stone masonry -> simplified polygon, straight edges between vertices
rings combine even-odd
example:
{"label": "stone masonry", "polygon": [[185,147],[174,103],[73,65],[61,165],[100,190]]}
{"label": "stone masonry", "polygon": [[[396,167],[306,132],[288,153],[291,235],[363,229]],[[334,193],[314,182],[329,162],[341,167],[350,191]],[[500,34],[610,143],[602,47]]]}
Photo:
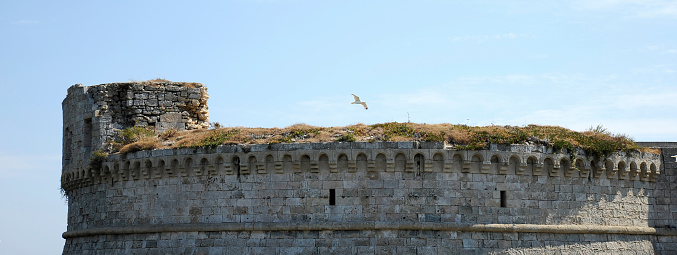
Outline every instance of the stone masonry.
{"label": "stone masonry", "polygon": [[[662,155],[647,153],[617,153],[604,158],[590,157],[578,151],[573,158],[543,146],[523,145],[491,145],[489,150],[460,151],[441,143],[398,142],[352,143],[335,143],[306,144],[224,145],[213,148],[189,148],[146,151],[108,156],[100,169],[64,164],[62,184],[68,198],[69,208],[64,254],[416,254],[672,254],[677,253],[674,198],[676,165],[665,161],[666,155],[677,151],[664,147]],[[91,95],[89,87],[76,86],[69,89],[69,97],[64,102],[64,126],[77,134],[70,137],[73,149],[80,149],[84,134],[92,135],[91,141],[103,141],[106,133],[75,130],[86,125],[86,116],[78,121],[71,114],[80,108],[101,109]],[[131,119],[127,125],[163,125],[152,117]]]}

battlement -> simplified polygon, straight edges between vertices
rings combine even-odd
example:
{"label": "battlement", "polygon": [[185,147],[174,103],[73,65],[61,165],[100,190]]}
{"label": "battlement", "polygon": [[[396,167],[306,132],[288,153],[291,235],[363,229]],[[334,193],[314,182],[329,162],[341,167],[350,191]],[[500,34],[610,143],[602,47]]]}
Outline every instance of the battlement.
{"label": "battlement", "polygon": [[620,152],[600,160],[580,153],[572,160],[570,154],[555,154],[545,146],[525,145],[492,145],[492,150],[474,151],[462,151],[450,149],[442,142],[389,142],[359,143],[328,143],[249,145],[223,145],[212,149],[200,148],[190,148],[144,151],[122,155],[118,154],[109,156],[103,164],[102,168],[89,171],[83,168],[63,173],[63,187],[67,191],[89,185],[131,180],[196,176],[301,173],[344,173],[365,172],[373,179],[378,179],[379,172],[397,172],[419,176],[430,173],[464,173],[556,177],[610,179],[633,181],[655,181],[661,165],[659,155],[638,152],[631,155]]}

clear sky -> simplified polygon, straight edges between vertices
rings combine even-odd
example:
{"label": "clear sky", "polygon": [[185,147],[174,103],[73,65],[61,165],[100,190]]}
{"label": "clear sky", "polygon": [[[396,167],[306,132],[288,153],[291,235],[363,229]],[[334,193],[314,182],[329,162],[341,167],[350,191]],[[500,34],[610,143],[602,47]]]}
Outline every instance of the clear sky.
{"label": "clear sky", "polygon": [[[0,88],[4,96],[0,103],[0,132],[3,136],[0,148],[0,254],[60,254],[64,241],[60,235],[66,230],[66,203],[59,193],[61,158],[62,117],[61,104],[68,87],[79,82],[84,85],[164,78],[174,81],[201,82],[209,88],[211,120],[226,126],[283,127],[298,123],[322,126],[342,126],[359,123],[406,122],[522,126],[526,124],[557,125],[580,131],[601,124],[611,132],[625,134],[639,141],[677,141],[677,2],[660,0],[500,1],[371,1],[242,0],[229,1],[0,1]],[[353,92],[369,104],[369,111],[351,103]]]}

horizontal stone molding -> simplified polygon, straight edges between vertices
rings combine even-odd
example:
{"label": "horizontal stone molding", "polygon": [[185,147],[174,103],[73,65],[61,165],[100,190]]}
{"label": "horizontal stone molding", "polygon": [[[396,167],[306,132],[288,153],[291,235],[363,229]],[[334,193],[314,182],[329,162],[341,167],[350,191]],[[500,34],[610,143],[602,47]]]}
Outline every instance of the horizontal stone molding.
{"label": "horizontal stone molding", "polygon": [[188,148],[144,151],[122,155],[110,155],[99,169],[83,168],[70,170],[62,175],[62,186],[66,191],[92,185],[121,181],[193,176],[296,173],[343,172],[409,172],[418,174],[437,172],[455,172],[462,173],[532,175],[537,176],[595,178],[653,182],[660,173],[661,166],[660,156],[648,153],[632,153],[631,155],[621,152],[599,159],[579,153],[572,159],[568,153],[553,153],[551,149],[544,146],[526,145],[491,145],[489,150],[468,151],[458,150],[439,142],[381,142],[371,143],[356,142],[352,143],[327,143],[256,145],[223,145],[212,149],[200,148]]}
{"label": "horizontal stone molding", "polygon": [[381,222],[313,222],[309,223],[303,222],[279,223],[266,222],[264,223],[201,223],[167,224],[120,227],[109,227],[68,231],[61,234],[64,239],[104,235],[121,235],[175,232],[207,232],[230,231],[328,231],[391,230],[451,231],[474,232],[534,233],[571,234],[612,234],[637,235],[677,236],[677,229],[667,229],[647,227],[624,226],[588,225],[550,225],[528,224],[472,224],[450,223],[437,223],[421,222],[415,223]]}

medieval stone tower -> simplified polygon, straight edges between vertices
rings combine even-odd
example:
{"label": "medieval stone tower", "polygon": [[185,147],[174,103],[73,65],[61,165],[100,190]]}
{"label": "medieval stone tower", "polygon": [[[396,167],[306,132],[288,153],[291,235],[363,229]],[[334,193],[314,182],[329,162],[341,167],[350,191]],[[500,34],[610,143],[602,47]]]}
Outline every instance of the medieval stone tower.
{"label": "medieval stone tower", "polygon": [[69,211],[64,254],[460,254],[541,254],[546,253],[676,254],[677,165],[667,156],[677,154],[673,143],[653,144],[662,148],[662,154],[620,152],[604,158],[596,158],[579,152],[572,156],[555,153],[545,146],[525,145],[491,145],[489,150],[474,151],[456,150],[444,143],[404,142],[344,142],[303,144],[224,145],[213,148],[168,149],[109,155],[100,166],[89,165],[92,152],[106,147],[119,129],[131,126],[153,126],[157,128],[194,129],[208,126],[207,91],[200,83],[115,83],[85,87],[77,84],[71,87],[63,103],[64,135],[62,186],[68,197]]}

